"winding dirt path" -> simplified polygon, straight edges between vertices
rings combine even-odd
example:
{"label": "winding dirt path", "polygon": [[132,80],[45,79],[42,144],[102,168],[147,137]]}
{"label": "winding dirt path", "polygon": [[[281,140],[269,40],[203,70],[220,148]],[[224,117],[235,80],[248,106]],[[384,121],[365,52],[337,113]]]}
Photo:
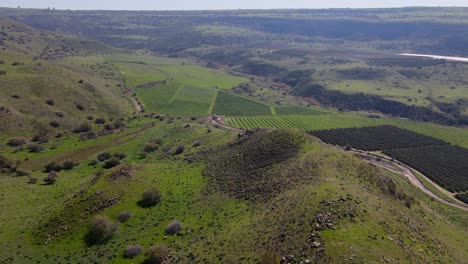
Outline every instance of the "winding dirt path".
{"label": "winding dirt path", "polygon": [[[385,169],[394,173],[402,175],[406,177],[410,182],[414,186],[418,188],[428,195],[436,200],[449,206],[457,208],[468,212],[468,206],[460,204],[449,202],[435,194],[424,186],[414,174],[411,169],[413,169],[396,161],[392,161],[390,158],[379,156],[378,157],[382,159],[391,164],[391,166],[383,162],[380,162],[374,159],[378,156],[369,154],[359,151],[348,151],[362,157],[362,160],[366,162],[377,166]],[[446,195],[452,199],[456,199],[448,194]],[[420,173],[421,176],[428,180],[425,176]]]}

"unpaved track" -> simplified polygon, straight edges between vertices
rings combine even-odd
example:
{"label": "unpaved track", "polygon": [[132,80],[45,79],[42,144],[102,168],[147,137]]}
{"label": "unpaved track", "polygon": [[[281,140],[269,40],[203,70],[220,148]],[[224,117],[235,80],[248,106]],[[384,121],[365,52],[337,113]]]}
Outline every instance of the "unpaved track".
{"label": "unpaved track", "polygon": [[[452,207],[463,210],[468,212],[468,205],[464,205],[450,202],[443,199],[425,187],[418,179],[411,170],[412,168],[408,166],[400,164],[388,158],[383,158],[388,162],[392,164],[392,166],[382,162],[380,162],[374,159],[377,157],[366,153],[362,151],[356,151],[352,150],[348,151],[355,154],[361,157],[363,161],[377,166],[383,168],[396,174],[402,175],[406,177],[410,182],[414,186],[418,188],[431,197],[440,202]],[[224,118],[220,117],[217,121],[210,117],[208,117],[209,122],[217,124],[222,127],[230,130],[241,131],[245,131],[242,129],[236,128],[229,126],[224,123]],[[324,142],[317,138],[319,140],[324,144],[336,149],[343,150],[341,147],[333,145],[328,144]],[[442,192],[444,193],[447,192],[439,187],[439,186],[433,185]],[[420,175],[430,182],[431,182],[427,177],[420,173]],[[455,200],[456,198],[452,197],[452,196],[448,194],[446,195]],[[391,167],[393,166],[397,167],[399,170]]]}

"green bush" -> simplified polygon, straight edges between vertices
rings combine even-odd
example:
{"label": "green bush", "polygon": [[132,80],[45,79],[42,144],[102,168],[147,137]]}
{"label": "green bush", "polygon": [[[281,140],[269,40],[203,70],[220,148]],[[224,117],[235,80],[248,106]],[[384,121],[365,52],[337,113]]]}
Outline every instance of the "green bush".
{"label": "green bush", "polygon": [[106,217],[102,216],[98,216],[94,218],[89,227],[88,233],[86,235],[85,240],[88,245],[92,245],[103,244],[110,240],[112,236],[118,227],[117,223],[111,221]]}
{"label": "green bush", "polygon": [[160,202],[162,197],[162,195],[158,189],[156,188],[151,189],[146,191],[142,194],[142,198],[139,203],[142,207],[149,207],[154,206]]}

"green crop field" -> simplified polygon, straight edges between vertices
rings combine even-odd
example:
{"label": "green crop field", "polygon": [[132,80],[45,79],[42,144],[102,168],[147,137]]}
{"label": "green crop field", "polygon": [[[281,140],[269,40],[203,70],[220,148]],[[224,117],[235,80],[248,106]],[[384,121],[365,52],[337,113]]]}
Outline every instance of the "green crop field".
{"label": "green crop field", "polygon": [[171,114],[186,115],[208,115],[210,108],[212,100],[216,92],[214,89],[185,86],[182,86],[178,91],[173,101],[170,102],[163,111],[163,112]]}
{"label": "green crop field", "polygon": [[271,111],[270,106],[262,103],[233,94],[225,92],[220,91],[217,98],[213,111],[214,114],[227,115],[272,115]]}
{"label": "green crop field", "polygon": [[327,129],[360,127],[373,126],[388,124],[393,125],[426,135],[434,137],[462,147],[468,147],[468,129],[443,126],[430,123],[419,122],[403,119],[395,119],[385,118],[373,119],[360,116],[343,114],[327,114],[323,115],[296,115],[274,116],[237,117],[226,118],[226,123],[233,126],[247,129],[251,129],[259,127],[268,128],[297,128],[308,131]]}
{"label": "green crop field", "polygon": [[162,84],[154,87],[137,89],[136,92],[137,96],[141,99],[144,105],[147,112],[160,112],[164,110],[166,106],[170,103],[171,99],[175,96],[177,91],[181,85],[176,82],[171,82],[166,84]]}
{"label": "green crop field", "polygon": [[147,65],[135,63],[116,63],[116,67],[117,67],[124,78],[126,86],[134,87],[148,83],[152,82],[161,81],[167,78],[167,75],[163,72],[154,67],[148,67]]}
{"label": "green crop field", "polygon": [[294,106],[278,106],[274,108],[277,115],[299,115],[303,114],[306,115],[323,114],[328,113],[317,108],[308,107]]}
{"label": "green crop field", "polygon": [[230,75],[222,71],[210,69],[195,65],[170,65],[166,66],[157,67],[182,84],[193,86],[210,88],[229,89],[241,83],[249,81],[247,78]]}

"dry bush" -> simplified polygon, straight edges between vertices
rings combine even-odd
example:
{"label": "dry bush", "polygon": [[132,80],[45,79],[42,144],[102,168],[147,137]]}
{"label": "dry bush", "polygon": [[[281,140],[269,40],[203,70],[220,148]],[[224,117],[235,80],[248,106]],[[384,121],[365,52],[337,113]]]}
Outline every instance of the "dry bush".
{"label": "dry bush", "polygon": [[17,168],[16,171],[15,170],[17,176],[27,176],[31,175],[32,172],[30,170]]}
{"label": "dry bush", "polygon": [[118,214],[116,218],[119,222],[123,223],[127,221],[128,221],[131,216],[131,212],[129,211],[123,211]]}
{"label": "dry bush", "polygon": [[165,228],[165,233],[171,235],[176,235],[180,233],[183,229],[183,226],[181,222],[176,220],[173,221],[167,225],[166,230]]}
{"label": "dry bush", "polygon": [[34,143],[32,143],[28,145],[27,148],[30,151],[28,152],[34,153],[38,153],[44,151],[44,147],[41,146],[41,145]]}
{"label": "dry bush", "polygon": [[142,246],[138,245],[131,245],[127,247],[126,247],[123,253],[123,257],[131,259],[137,256],[142,252],[143,248]]}
{"label": "dry bush", "polygon": [[114,158],[111,159],[106,161],[105,162],[103,166],[103,168],[108,169],[115,167],[119,165],[120,165],[120,161],[118,159]]}
{"label": "dry bush", "polygon": [[55,184],[56,180],[58,176],[58,173],[54,171],[51,171],[46,178],[45,177],[43,181],[47,184],[50,185]]}
{"label": "dry bush", "polygon": [[14,147],[18,147],[23,145],[27,143],[29,141],[25,138],[19,137],[18,138],[14,138],[10,139],[7,143],[8,146]]}
{"label": "dry bush", "polygon": [[166,259],[169,253],[169,250],[164,246],[160,245],[158,246],[153,246],[148,249],[145,254],[146,258],[143,262],[145,264],[159,264],[163,263]]}

